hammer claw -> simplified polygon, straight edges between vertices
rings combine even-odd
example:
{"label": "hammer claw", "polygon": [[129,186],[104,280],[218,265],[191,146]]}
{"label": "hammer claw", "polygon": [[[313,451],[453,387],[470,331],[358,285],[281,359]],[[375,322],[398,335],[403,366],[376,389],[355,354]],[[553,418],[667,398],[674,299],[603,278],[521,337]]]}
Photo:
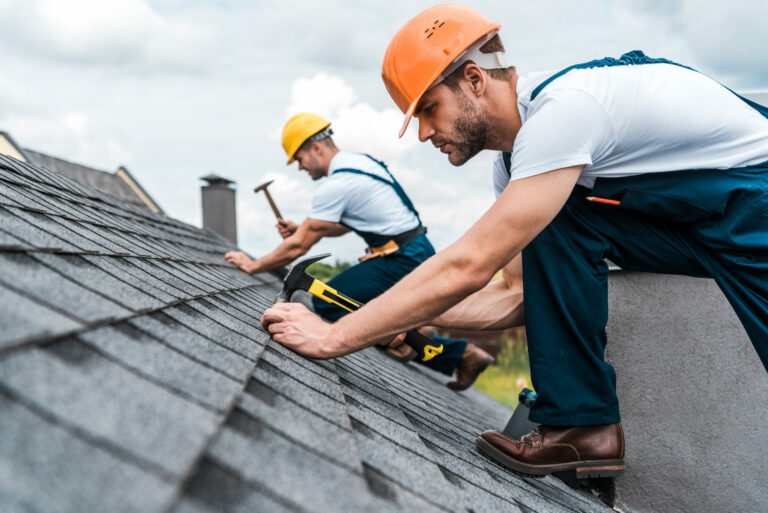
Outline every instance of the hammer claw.
{"label": "hammer claw", "polygon": [[[305,258],[297,262],[290,270],[284,281],[283,288],[274,303],[288,302],[293,292],[297,290],[304,290],[321,299],[350,312],[358,309],[364,305],[340,293],[307,273],[306,268],[313,263],[328,257],[330,253]],[[413,329],[406,334],[405,343],[412,347],[418,354],[422,361],[427,361],[441,353],[444,347]]]}

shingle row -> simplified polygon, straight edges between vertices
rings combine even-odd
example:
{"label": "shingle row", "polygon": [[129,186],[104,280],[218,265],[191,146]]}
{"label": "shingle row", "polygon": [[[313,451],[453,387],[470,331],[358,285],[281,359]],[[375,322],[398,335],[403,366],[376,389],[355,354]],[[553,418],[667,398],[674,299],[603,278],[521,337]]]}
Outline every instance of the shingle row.
{"label": "shingle row", "polygon": [[238,512],[418,511],[423,512],[605,512],[607,508],[551,479],[534,480],[515,476],[476,453],[472,443],[479,430],[503,425],[510,411],[477,392],[457,394],[446,388],[440,375],[386,359],[375,349],[331,361],[311,361],[273,342],[258,321],[279,290],[281,280],[273,275],[248,276],[220,259],[229,246],[218,236],[122,203],[50,171],[0,157],[0,343],[0,507],[1,511]]}

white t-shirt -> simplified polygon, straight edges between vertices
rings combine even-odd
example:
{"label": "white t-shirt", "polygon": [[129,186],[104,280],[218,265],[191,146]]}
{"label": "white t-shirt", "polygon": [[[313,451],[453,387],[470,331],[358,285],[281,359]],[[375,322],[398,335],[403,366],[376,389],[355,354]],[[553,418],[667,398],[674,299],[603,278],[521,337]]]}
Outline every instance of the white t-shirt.
{"label": "white t-shirt", "polygon": [[377,163],[365,155],[339,151],[331,160],[327,177],[320,179],[313,198],[310,218],[325,221],[341,223],[355,230],[383,235],[396,235],[418,227],[419,222],[415,215],[408,209],[392,187],[369,176],[345,172],[333,173],[338,169],[356,169],[379,176],[388,182],[392,180],[385,170]]}
{"label": "white t-shirt", "polygon": [[516,138],[511,159],[511,180],[508,175],[499,152],[494,164],[494,187],[498,197],[508,182],[575,165],[585,165],[579,184],[591,187],[596,177],[621,177],[647,173],[696,169],[725,169],[761,163],[768,160],[768,120],[723,86],[703,74],[682,67],[664,63],[658,63],[572,70],[551,82],[530,102],[532,90],[557,71],[530,74],[519,78],[517,84],[518,106],[523,124]]}

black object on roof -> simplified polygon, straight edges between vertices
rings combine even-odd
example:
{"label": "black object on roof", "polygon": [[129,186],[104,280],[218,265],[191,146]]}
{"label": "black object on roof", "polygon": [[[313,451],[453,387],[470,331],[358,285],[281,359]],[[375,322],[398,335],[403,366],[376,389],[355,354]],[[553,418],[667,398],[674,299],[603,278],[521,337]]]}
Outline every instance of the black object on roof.
{"label": "black object on roof", "polygon": [[200,180],[206,181],[208,186],[222,186],[227,187],[231,184],[235,184],[235,181],[220,176],[215,174],[210,174],[200,178]]}
{"label": "black object on roof", "polygon": [[447,512],[611,512],[597,498],[571,489],[554,478],[534,479],[515,476],[476,453],[473,438],[485,428],[503,426],[511,411],[474,389],[459,395],[444,387],[444,377],[387,359],[374,349],[329,361],[314,361],[295,354],[271,340],[258,321],[282,285],[275,274],[247,275],[224,261],[221,255],[234,247],[218,235],[133,206],[46,169],[0,155],[0,457],[0,511],[91,512],[353,512],[384,511]]}

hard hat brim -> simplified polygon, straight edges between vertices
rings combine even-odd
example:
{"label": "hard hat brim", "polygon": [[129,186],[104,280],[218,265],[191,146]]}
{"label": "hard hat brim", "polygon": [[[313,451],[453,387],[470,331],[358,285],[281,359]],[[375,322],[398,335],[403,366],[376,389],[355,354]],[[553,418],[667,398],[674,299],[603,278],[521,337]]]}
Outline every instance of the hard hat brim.
{"label": "hard hat brim", "polygon": [[289,156],[286,165],[292,164],[295,160],[295,155],[304,143],[312,136],[328,128],[332,123],[315,114],[311,113],[299,113],[290,118],[284,126],[282,136],[282,145],[285,152]]}
{"label": "hard hat brim", "polygon": [[411,119],[415,110],[416,106],[423,95],[423,94],[413,102],[409,107],[405,114],[404,120],[399,132],[398,138],[402,138],[408,127]]}
{"label": "hard hat brim", "polygon": [[[405,113],[405,117],[397,138],[402,138],[409,124],[417,105],[425,93],[431,88],[437,84],[435,82],[446,68],[455,60],[459,58],[471,44],[464,48],[456,49],[452,52],[448,54],[445,60],[434,72],[430,80],[409,106]],[[474,43],[481,38],[490,34],[495,35],[501,28],[501,24],[497,22],[491,22],[475,33],[471,35],[467,38]]]}

